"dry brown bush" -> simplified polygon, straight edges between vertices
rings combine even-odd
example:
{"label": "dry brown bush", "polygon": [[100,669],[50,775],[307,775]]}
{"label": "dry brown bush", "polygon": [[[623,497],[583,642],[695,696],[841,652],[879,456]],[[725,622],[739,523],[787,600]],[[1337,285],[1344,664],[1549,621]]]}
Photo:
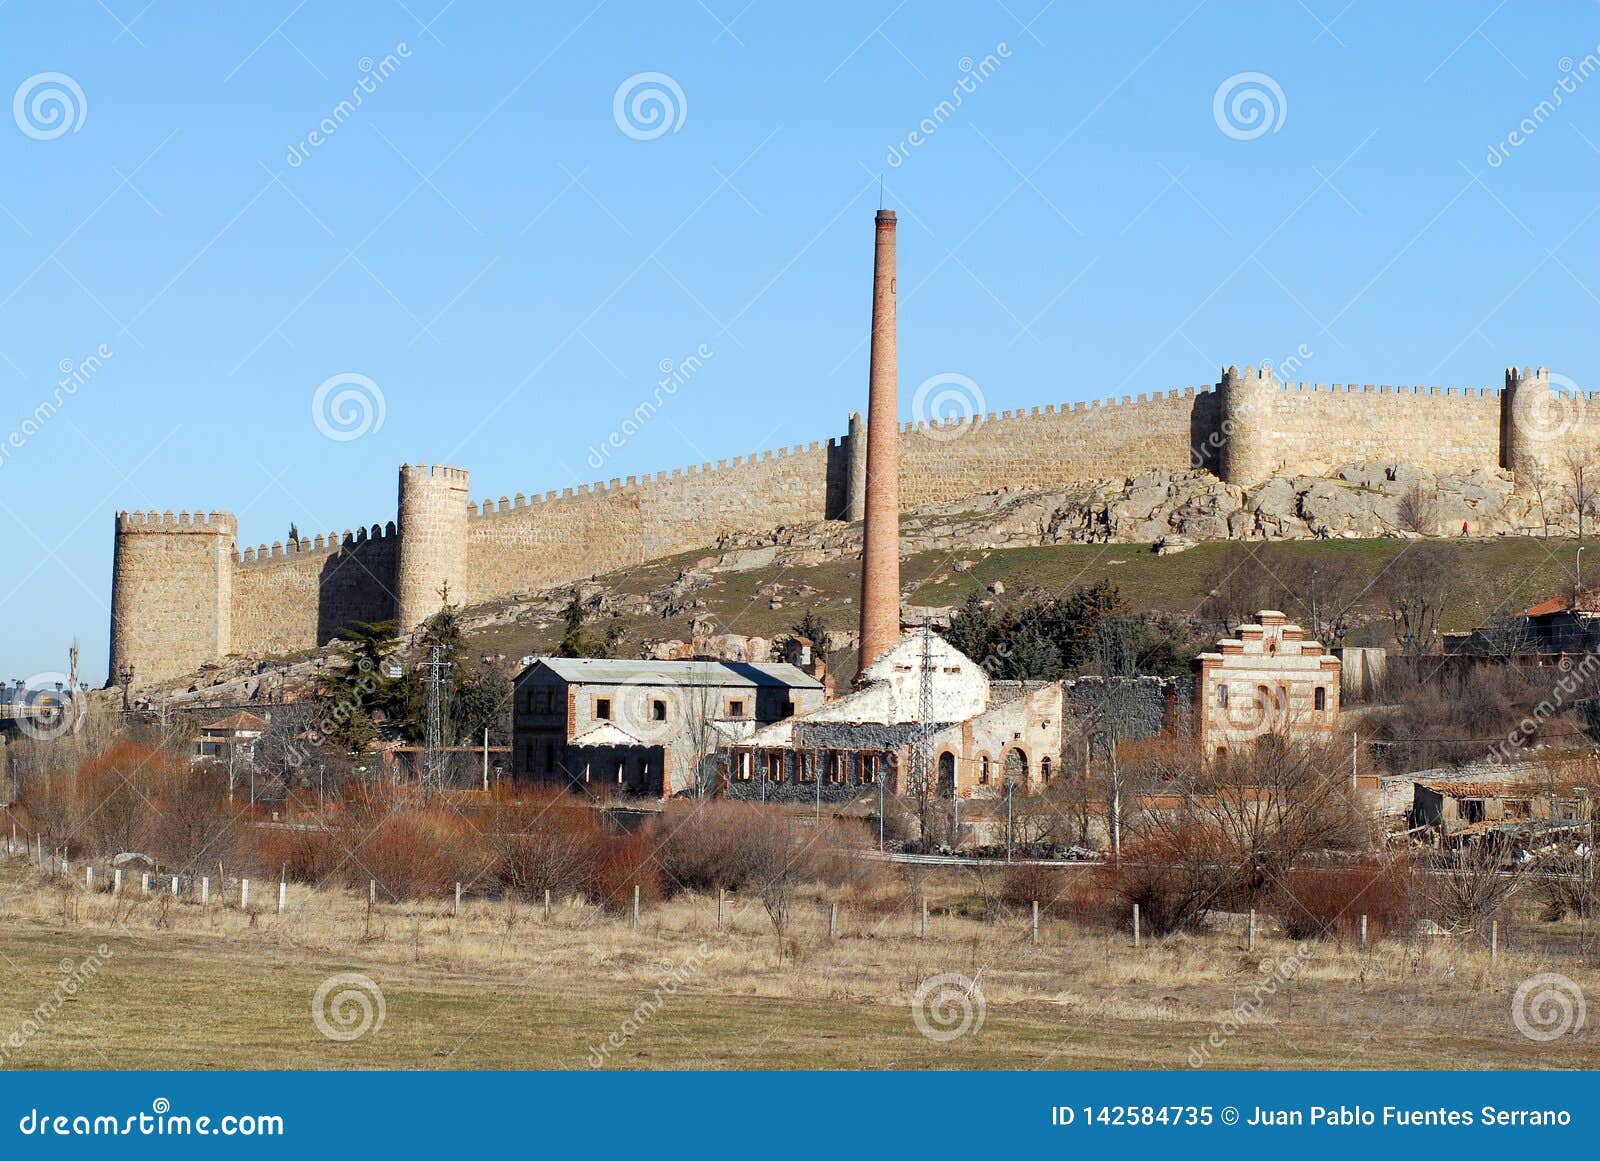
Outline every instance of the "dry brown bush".
{"label": "dry brown bush", "polygon": [[1348,938],[1358,934],[1361,915],[1367,916],[1369,937],[1407,935],[1416,920],[1416,877],[1408,859],[1391,859],[1301,867],[1289,873],[1272,907],[1286,934],[1300,941],[1329,935]]}

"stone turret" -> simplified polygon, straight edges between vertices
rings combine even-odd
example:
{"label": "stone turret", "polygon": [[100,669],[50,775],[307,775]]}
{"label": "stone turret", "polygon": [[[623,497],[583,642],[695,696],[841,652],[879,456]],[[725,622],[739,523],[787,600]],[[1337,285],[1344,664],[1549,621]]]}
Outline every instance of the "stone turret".
{"label": "stone turret", "polygon": [[1518,368],[1512,367],[1505,370],[1505,384],[1502,399],[1502,466],[1513,472],[1516,489],[1526,492],[1536,480],[1550,481],[1559,470],[1560,444],[1572,424],[1571,408],[1562,406],[1563,400],[1552,391],[1548,368]]}
{"label": "stone turret", "polygon": [[126,512],[116,514],[108,684],[117,683],[124,666],[131,666],[135,685],[187,674],[226,655],[231,649],[234,566],[238,525],[232,513]]}
{"label": "stone turret", "polygon": [[398,528],[400,540],[396,573],[396,620],[399,633],[410,633],[443,606],[441,591],[448,584],[451,604],[463,603],[471,597],[466,571],[466,535],[468,512],[469,471],[455,467],[419,464],[402,466],[399,473]]}
{"label": "stone turret", "polygon": [[1244,488],[1272,477],[1278,464],[1271,438],[1275,423],[1278,385],[1272,376],[1271,366],[1263,366],[1259,371],[1253,366],[1224,368],[1219,388],[1221,407],[1221,478]]}
{"label": "stone turret", "polygon": [[867,448],[866,425],[860,412],[853,412],[849,415],[846,441],[848,456],[847,502],[844,517],[850,521],[862,521],[865,515],[867,463]]}

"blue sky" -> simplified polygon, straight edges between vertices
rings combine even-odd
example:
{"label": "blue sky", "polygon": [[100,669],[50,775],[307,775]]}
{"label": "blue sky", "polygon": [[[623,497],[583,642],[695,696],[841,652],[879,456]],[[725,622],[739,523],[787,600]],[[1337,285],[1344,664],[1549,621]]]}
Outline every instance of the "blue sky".
{"label": "blue sky", "polygon": [[[864,403],[872,222],[880,192],[900,216],[900,374],[907,419],[915,384],[940,373],[968,375],[992,410],[1202,384],[1224,363],[1301,358],[1300,379],[1496,387],[1504,364],[1540,362],[1585,387],[1597,378],[1600,75],[1573,82],[1548,116],[1534,111],[1600,47],[1596,3],[1183,2],[755,3],[456,4],[10,0],[0,4],[0,174],[0,657],[10,677],[59,668],[75,635],[91,680],[105,672],[113,512],[128,507],[233,509],[246,544],[392,519],[399,462],[452,462],[472,469],[476,499],[556,488],[829,437]],[[661,365],[707,347],[712,357],[662,412],[594,471],[591,453],[655,387]],[[383,420],[356,438],[311,410],[320,384],[338,375],[383,404]],[[668,124],[637,122],[614,113],[619,87],[647,72],[670,77]],[[1229,119],[1230,95],[1263,92],[1268,107]],[[98,366],[69,394],[57,382],[104,347]]]}

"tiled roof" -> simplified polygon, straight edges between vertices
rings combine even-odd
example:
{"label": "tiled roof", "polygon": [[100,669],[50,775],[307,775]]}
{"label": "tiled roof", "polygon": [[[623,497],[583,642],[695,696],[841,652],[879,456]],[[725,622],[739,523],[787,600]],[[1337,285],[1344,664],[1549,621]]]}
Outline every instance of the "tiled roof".
{"label": "tiled roof", "polygon": [[270,728],[270,722],[258,716],[241,710],[226,718],[202,725],[202,730],[244,732],[249,731],[264,732]]}

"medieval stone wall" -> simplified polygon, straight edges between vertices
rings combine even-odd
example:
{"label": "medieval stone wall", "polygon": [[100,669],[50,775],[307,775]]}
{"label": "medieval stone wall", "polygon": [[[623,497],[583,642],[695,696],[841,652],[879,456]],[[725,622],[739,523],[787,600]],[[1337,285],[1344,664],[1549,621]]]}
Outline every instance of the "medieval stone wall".
{"label": "medieval stone wall", "polygon": [[[849,518],[861,510],[863,425],[853,416],[846,436],[821,443],[565,491],[470,504],[464,468],[403,467],[397,526],[236,554],[234,518],[220,513],[207,518],[119,514],[113,588],[112,670],[133,659],[144,681],[181,675],[228,654],[287,652],[323,643],[352,620],[383,620],[436,607],[444,580],[454,601],[477,602],[568,582],[713,544],[727,533],[759,531],[792,522]],[[1091,479],[1122,479],[1155,468],[1183,470],[1200,465],[1245,488],[1277,474],[1318,474],[1362,460],[1400,460],[1428,470],[1510,467],[1520,488],[1537,478],[1558,482],[1570,450],[1600,451],[1600,398],[1554,389],[1544,369],[1508,370],[1503,391],[1278,383],[1267,370],[1229,368],[1217,384],[1148,395],[985,415],[954,425],[905,425],[900,438],[901,500],[906,508],[957,501],[984,492],[1054,488]]]}

